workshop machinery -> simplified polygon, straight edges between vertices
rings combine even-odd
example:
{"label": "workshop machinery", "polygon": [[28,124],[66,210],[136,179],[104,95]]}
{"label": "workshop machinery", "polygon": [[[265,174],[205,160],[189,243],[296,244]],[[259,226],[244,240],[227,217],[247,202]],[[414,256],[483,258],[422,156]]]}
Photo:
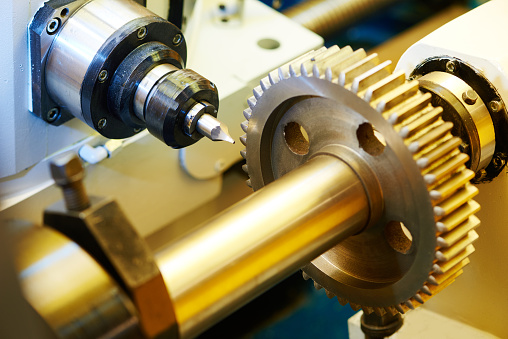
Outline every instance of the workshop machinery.
{"label": "workshop machinery", "polygon": [[[27,300],[58,337],[194,337],[301,267],[305,279],[312,278],[317,289],[324,288],[328,296],[374,317],[400,319],[399,314],[414,309],[451,284],[469,263],[479,224],[476,184],[488,183],[503,175],[508,154],[506,98],[506,46],[481,39],[482,33],[469,23],[479,21],[487,32],[501,29],[508,4],[501,0],[494,0],[448,24],[410,48],[396,66],[362,50],[335,46],[313,50],[274,70],[255,87],[244,112],[241,156],[247,161],[243,167],[255,192],[183,237],[152,253],[115,200],[87,195],[83,185],[84,170],[78,157],[68,153],[50,160],[51,176],[64,192],[64,200],[45,209],[42,228],[18,221],[13,222],[14,256],[21,285]],[[42,62],[32,75],[34,113],[52,124],[76,116],[107,137],[127,137],[147,126],[151,133],[172,147],[186,147],[204,135],[212,139],[231,141],[226,127],[216,119],[218,103],[216,86],[205,78],[183,68],[185,51],[178,50],[183,38],[179,30],[134,3],[115,1],[116,13],[136,13],[98,41],[93,53],[80,53],[90,47],[90,40],[75,36],[84,19],[115,23],[114,14],[94,10],[104,8],[103,0],[94,0],[75,7],[42,7],[35,18],[45,13],[34,33],[42,34],[34,52]],[[48,38],[53,45],[43,59],[38,53]],[[84,63],[65,66],[66,54]],[[173,34],[155,35],[160,24]]]}

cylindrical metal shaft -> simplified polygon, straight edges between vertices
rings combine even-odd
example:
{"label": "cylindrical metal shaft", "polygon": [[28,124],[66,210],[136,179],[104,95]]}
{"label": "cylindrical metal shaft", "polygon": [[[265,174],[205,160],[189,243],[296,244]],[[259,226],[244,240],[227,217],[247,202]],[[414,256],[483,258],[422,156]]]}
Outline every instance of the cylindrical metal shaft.
{"label": "cylindrical metal shaft", "polygon": [[344,239],[358,232],[367,224],[369,213],[367,194],[360,180],[352,169],[342,161],[331,156],[319,156],[253,194],[211,220],[196,232],[158,253],[156,258],[173,301],[182,339],[193,337],[223,318]]}
{"label": "cylindrical metal shaft", "polygon": [[308,29],[320,35],[326,35],[344,28],[356,21],[361,19],[374,12],[383,6],[395,2],[395,0],[312,0],[314,1],[307,0],[286,10],[284,14]]}
{"label": "cylindrical metal shaft", "polygon": [[[344,162],[332,156],[320,155],[256,192],[207,222],[195,232],[158,252],[156,259],[172,299],[181,337],[188,338],[197,335],[344,239],[360,231],[366,226],[370,214],[367,193],[357,174]],[[124,309],[131,307],[113,280],[79,246],[47,228],[41,228],[15,242],[21,282],[28,301],[61,337],[73,337],[85,331],[91,337],[99,337],[121,328],[136,331],[133,315]],[[90,267],[79,265],[66,257],[79,252],[79,256],[86,257]],[[71,279],[76,267],[80,269],[81,279]],[[99,281],[102,287],[100,291],[110,291],[96,296]],[[88,296],[88,302],[84,302],[82,296]],[[79,308],[80,312],[67,312]],[[55,244],[55,236],[61,239]],[[114,329],[108,324],[116,324]]]}

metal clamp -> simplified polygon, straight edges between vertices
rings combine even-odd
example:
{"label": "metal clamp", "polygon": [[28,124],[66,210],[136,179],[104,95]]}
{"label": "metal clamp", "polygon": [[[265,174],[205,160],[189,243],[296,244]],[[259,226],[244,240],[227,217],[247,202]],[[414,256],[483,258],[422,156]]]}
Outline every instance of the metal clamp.
{"label": "metal clamp", "polygon": [[[170,296],[158,267],[147,245],[135,230],[117,203],[110,198],[91,197],[89,207],[86,203],[82,208],[67,209],[69,194],[65,194],[66,202],[60,201],[48,208],[44,214],[44,223],[66,235],[87,251],[117,282],[128,294],[137,308],[141,330],[147,338],[178,338],[178,328],[172,302]],[[81,175],[77,176],[75,168],[78,160],[77,155],[66,155],[64,160],[56,160],[50,165],[55,182],[68,190],[68,186],[62,186],[72,178],[65,178],[69,173],[80,182],[83,177],[83,168],[80,167]],[[85,195],[82,187],[78,195]],[[67,171],[68,167],[72,167],[72,171]]]}

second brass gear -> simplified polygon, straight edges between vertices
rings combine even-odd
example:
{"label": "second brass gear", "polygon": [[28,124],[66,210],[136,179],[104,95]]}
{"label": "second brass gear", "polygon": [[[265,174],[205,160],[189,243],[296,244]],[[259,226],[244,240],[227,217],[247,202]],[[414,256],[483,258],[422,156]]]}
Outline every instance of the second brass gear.
{"label": "second brass gear", "polygon": [[[416,81],[407,81],[403,72],[392,73],[390,61],[381,62],[376,54],[368,56],[363,49],[354,51],[348,46],[341,49],[335,46],[310,52],[272,72],[254,90],[244,114],[247,120],[241,125],[246,134],[240,140],[247,148],[240,153],[246,160],[245,170],[249,176],[248,185],[257,190],[305,162],[326,147],[333,147],[344,154],[343,160],[349,163],[360,162],[371,168],[378,181],[383,197],[381,202],[371,201],[371,208],[380,207],[379,215],[370,217],[374,222],[366,230],[344,241],[314,260],[303,269],[304,278],[313,278],[316,288],[325,288],[328,296],[332,298],[336,296],[341,304],[349,303],[354,310],[361,308],[368,313],[403,313],[420,305],[454,281],[469,262],[468,256],[474,252],[473,242],[479,237],[474,229],[480,225],[475,215],[480,206],[472,199],[479,191],[469,182],[475,174],[464,166],[469,157],[459,151],[460,139],[451,135],[452,123],[441,120],[442,108],[430,105],[431,95],[422,93]],[[289,140],[287,126],[299,126],[306,131],[298,135],[297,140]]]}

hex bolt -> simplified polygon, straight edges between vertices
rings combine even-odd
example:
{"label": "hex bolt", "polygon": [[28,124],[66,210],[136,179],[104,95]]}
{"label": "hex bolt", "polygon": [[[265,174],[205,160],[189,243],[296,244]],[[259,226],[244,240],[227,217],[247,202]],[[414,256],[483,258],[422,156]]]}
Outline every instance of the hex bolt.
{"label": "hex bolt", "polygon": [[470,89],[462,93],[462,98],[466,104],[470,105],[474,105],[476,102],[478,98],[478,95],[474,90]]}
{"label": "hex bolt", "polygon": [[53,158],[50,164],[50,170],[52,177],[57,185],[60,186],[63,192],[66,208],[71,211],[83,211],[91,205],[83,184],[84,174],[84,170],[82,166],[81,161],[75,153],[69,152]]}

